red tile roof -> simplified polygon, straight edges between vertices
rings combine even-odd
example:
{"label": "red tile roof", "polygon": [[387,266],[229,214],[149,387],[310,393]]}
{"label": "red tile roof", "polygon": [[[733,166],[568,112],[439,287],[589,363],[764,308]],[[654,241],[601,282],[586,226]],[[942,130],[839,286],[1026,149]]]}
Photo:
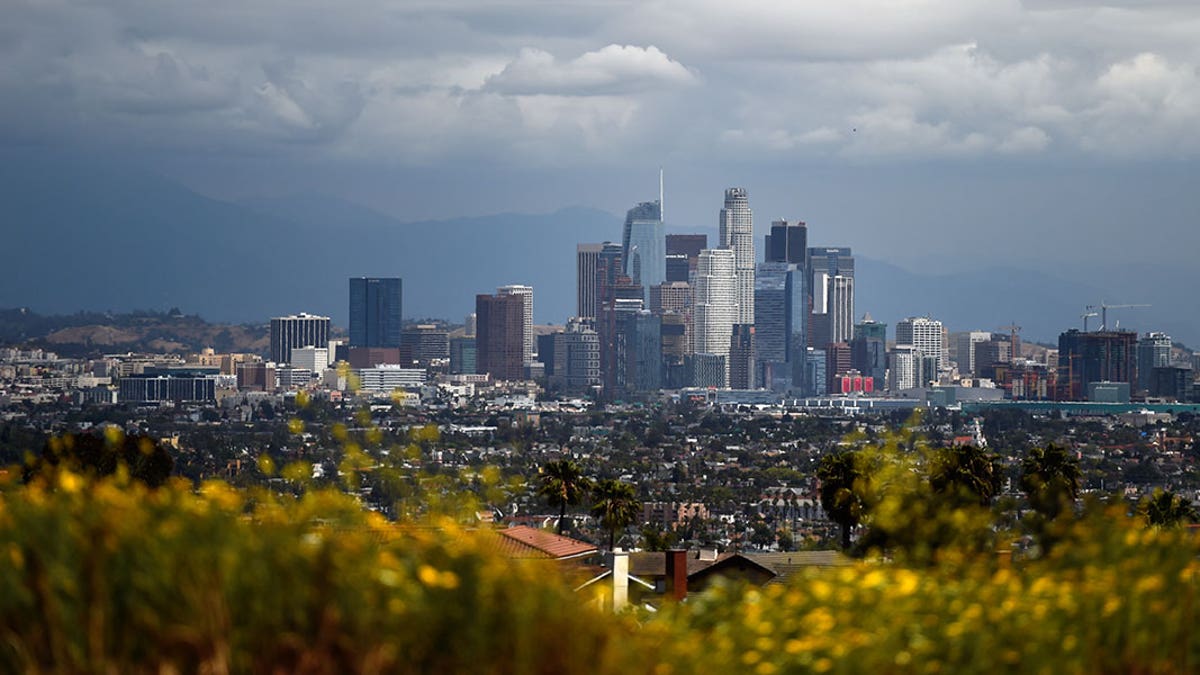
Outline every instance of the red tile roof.
{"label": "red tile roof", "polygon": [[548,531],[525,526],[517,526],[494,531],[499,535],[500,552],[508,557],[517,558],[534,558],[563,559],[580,557],[598,552],[598,548],[589,543],[558,535]]}

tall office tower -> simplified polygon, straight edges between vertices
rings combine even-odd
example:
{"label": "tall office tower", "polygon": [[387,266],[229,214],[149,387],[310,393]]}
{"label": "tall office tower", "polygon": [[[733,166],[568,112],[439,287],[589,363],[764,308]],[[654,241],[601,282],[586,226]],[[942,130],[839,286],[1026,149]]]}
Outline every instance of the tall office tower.
{"label": "tall office tower", "polygon": [[590,314],[579,315],[599,319],[601,308],[616,297],[614,290],[618,285],[623,283],[629,285],[628,277],[624,275],[622,249],[620,245],[610,242],[603,242],[596,262],[595,279],[595,305]]}
{"label": "tall office tower", "polygon": [[532,363],[534,351],[533,318],[533,287],[524,285],[508,285],[497,288],[497,295],[511,295],[520,297],[524,303],[522,337],[524,347],[523,362],[526,366]]}
{"label": "tall office tower", "polygon": [[705,388],[726,388],[728,367],[726,354],[715,354],[695,353],[688,358],[690,369],[689,377],[691,386]]}
{"label": "tall office tower", "polygon": [[846,342],[834,342],[825,345],[826,357],[826,393],[834,394],[841,393],[840,382],[840,377],[851,370],[851,348]]}
{"label": "tall office tower", "polygon": [[688,326],[684,315],[678,312],[668,311],[661,314],[661,331],[662,341],[661,346],[663,365],[663,388],[676,389],[688,385],[686,375],[685,365],[687,356],[690,352],[688,348]]}
{"label": "tall office tower", "polygon": [[666,282],[689,282],[691,273],[693,271],[688,256],[681,254],[668,254],[665,259]]}
{"label": "tall office tower", "polygon": [[464,323],[464,333],[466,337],[473,337],[476,335],[477,325],[477,315],[473,312],[466,315]]}
{"label": "tall office tower", "polygon": [[456,337],[450,339],[450,374],[473,374],[477,373],[476,342],[476,337]]}
{"label": "tall office tower", "polygon": [[349,279],[349,329],[350,347],[374,347],[397,348],[401,347],[402,319],[402,280],[398,278],[368,278],[358,277]]}
{"label": "tall office tower", "polygon": [[950,346],[955,349],[954,359],[958,365],[960,374],[969,374],[973,375],[977,374],[976,353],[976,344],[992,340],[991,333],[984,331],[968,331],[966,332],[952,333]]}
{"label": "tall office tower", "polygon": [[554,362],[553,375],[550,381],[552,386],[567,393],[588,393],[601,384],[599,335],[591,327],[590,323],[579,318],[569,319],[564,332],[554,334]]}
{"label": "tall office tower", "polygon": [[888,351],[887,359],[888,363],[888,389],[893,392],[914,388],[920,385],[923,380],[921,352],[914,346],[910,344],[898,344]]}
{"label": "tall office tower", "polygon": [[742,390],[755,389],[757,385],[755,374],[756,370],[755,345],[755,326],[746,324],[734,324],[732,331],[729,361],[730,379],[730,388]]}
{"label": "tall office tower", "polygon": [[785,220],[772,221],[770,232],[766,237],[764,257],[766,262],[782,262],[791,263],[803,266],[806,262],[807,248],[807,226],[802,220],[791,223]]}
{"label": "tall office tower", "polygon": [[735,252],[729,249],[706,249],[700,252],[693,295],[693,326],[694,330],[693,347],[696,354],[715,354],[723,357],[727,368],[733,325],[737,323],[738,311],[736,300],[737,281],[735,263]]}
{"label": "tall office tower", "polygon": [[682,255],[688,258],[690,270],[694,272],[698,263],[699,253],[708,247],[708,237],[704,234],[666,234],[666,255]]}
{"label": "tall office tower", "polygon": [[433,360],[449,359],[449,343],[448,332],[443,328],[434,324],[420,324],[402,332],[402,345],[410,349],[411,357],[422,367],[428,367]]}
{"label": "tall office tower", "polygon": [[1140,339],[1137,344],[1137,391],[1147,391],[1151,389],[1154,368],[1167,367],[1171,365],[1171,336],[1161,332],[1150,332]]}
{"label": "tall office tower", "polygon": [[828,378],[826,368],[826,353],[824,349],[816,349],[808,347],[805,354],[804,375],[804,395],[823,396],[826,392]]}
{"label": "tall office tower", "polygon": [[1058,379],[1065,384],[1063,395],[1067,400],[1082,400],[1087,394],[1089,385],[1096,382],[1127,382],[1132,390],[1137,384],[1136,355],[1137,333],[1132,331],[1095,331],[1083,333],[1075,328],[1059,335]]}
{"label": "tall office tower", "polygon": [[854,278],[841,275],[836,275],[828,278],[827,301],[826,307],[829,317],[829,342],[834,343],[848,342],[852,338],[853,332],[854,302]]}
{"label": "tall office tower", "polygon": [[662,317],[670,314],[679,316],[679,321],[672,321],[672,325],[678,323],[684,327],[683,343],[684,353],[691,353],[690,345],[692,334],[692,289],[689,283],[683,282],[668,282],[651,288],[649,309],[653,313]]}
{"label": "tall office tower", "polygon": [[754,278],[756,257],[754,250],[752,212],[748,205],[746,189],[737,187],[725,190],[724,208],[720,210],[720,226],[719,231],[721,248],[733,250],[735,257],[737,315],[735,323],[754,324]]}
{"label": "tall office tower", "polygon": [[[624,273],[636,284],[642,285],[645,294],[651,286],[661,284],[666,280],[665,259],[665,235],[659,202],[643,202],[628,211],[623,234],[623,249]],[[644,296],[643,300],[648,302],[648,296]]]}
{"label": "tall office tower", "polygon": [[779,262],[769,262],[758,265],[755,282],[755,348],[760,385],[778,392],[803,387],[803,364],[807,342],[807,295],[804,288],[805,276],[801,265]]}
{"label": "tall office tower", "polygon": [[554,350],[555,342],[555,336],[562,330],[556,330],[550,333],[537,335],[535,339],[537,347],[536,351],[538,363],[542,364],[543,374],[548,377],[554,374],[555,360],[555,354]]}
{"label": "tall office tower", "polygon": [[943,366],[942,361],[943,350],[942,340],[943,334],[941,322],[925,317],[909,317],[898,322],[896,328],[896,345],[913,345],[920,353],[920,357],[933,359],[934,372],[922,372],[924,378],[921,382],[937,378],[939,372]]}
{"label": "tall office tower", "polygon": [[886,384],[887,365],[886,346],[886,332],[887,324],[875,321],[867,314],[860,323],[856,324],[851,342],[851,367],[866,377],[874,378],[874,390],[882,390]]}
{"label": "tall office tower", "polygon": [[822,274],[828,277],[840,275],[853,278],[855,274],[855,260],[849,247],[810,247],[806,254],[806,271],[810,277],[809,296],[813,303],[815,312],[817,304],[825,302],[821,298],[826,289],[817,283],[817,277]]}
{"label": "tall office tower", "polygon": [[594,319],[597,305],[597,268],[604,244],[577,244],[577,305],[576,316]]}
{"label": "tall office tower", "polygon": [[614,394],[629,394],[656,391],[662,387],[661,319],[647,310],[637,308],[633,302],[620,303],[614,308],[616,328],[615,339],[615,367],[613,375]]}
{"label": "tall office tower", "polygon": [[303,347],[327,347],[329,336],[330,318],[300,313],[302,314],[272,318],[270,322],[270,359],[277,364],[291,363],[293,349]]}
{"label": "tall office tower", "polygon": [[525,299],[520,295],[512,294],[482,295],[476,297],[477,330],[476,345],[476,372],[490,374],[494,379],[515,381],[524,379],[525,367],[524,354]]}

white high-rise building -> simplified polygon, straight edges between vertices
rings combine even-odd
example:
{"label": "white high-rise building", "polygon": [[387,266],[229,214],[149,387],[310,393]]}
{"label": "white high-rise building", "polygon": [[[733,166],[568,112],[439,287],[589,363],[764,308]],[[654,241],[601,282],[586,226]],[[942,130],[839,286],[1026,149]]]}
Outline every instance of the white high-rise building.
{"label": "white high-rise building", "polygon": [[524,303],[524,315],[522,332],[523,338],[523,363],[528,366],[533,360],[534,337],[533,332],[533,287],[524,285],[507,285],[497,288],[497,295],[513,295],[522,296]]}
{"label": "white high-rise building", "polygon": [[737,315],[734,323],[747,324],[754,324],[754,299],[755,259],[752,212],[748,205],[746,189],[736,187],[725,190],[724,208],[720,211],[719,235],[721,248],[733,250],[735,257],[736,292]]}
{"label": "white high-rise building", "polygon": [[727,364],[730,350],[733,324],[738,322],[738,308],[735,300],[738,280],[736,274],[735,251],[728,249],[705,249],[700,252],[695,278],[693,305],[693,325],[694,333],[693,346],[695,353],[722,355]]}
{"label": "white high-rise building", "polygon": [[[898,322],[896,328],[896,345],[913,345],[925,359],[931,358],[936,360],[936,371],[940,371],[943,366],[943,327],[941,322],[927,317],[909,317]],[[932,379],[937,377],[937,372],[924,373],[926,379]]]}
{"label": "white high-rise building", "polygon": [[830,336],[829,343],[847,343],[853,338],[854,308],[854,277],[836,275],[831,277],[826,277],[828,283],[826,308],[829,315]]}
{"label": "white high-rise building", "polygon": [[888,368],[888,389],[894,392],[914,388],[922,381],[921,365],[922,359],[919,351],[915,346],[904,344],[897,344],[887,352]]}

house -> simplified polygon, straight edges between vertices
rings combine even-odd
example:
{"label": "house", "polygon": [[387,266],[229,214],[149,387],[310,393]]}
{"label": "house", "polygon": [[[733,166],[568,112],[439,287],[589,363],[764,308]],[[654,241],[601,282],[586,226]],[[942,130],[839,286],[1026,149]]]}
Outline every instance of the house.
{"label": "house", "polygon": [[689,593],[701,592],[719,579],[741,581],[760,586],[772,583],[785,583],[790,576],[805,569],[848,566],[853,564],[852,560],[838,551],[807,551],[772,553],[749,553],[731,552],[719,553],[714,549],[702,549],[697,551],[637,552],[629,554],[629,576],[636,584],[631,586],[631,594],[636,600],[654,602],[655,596],[672,595],[680,600]]}

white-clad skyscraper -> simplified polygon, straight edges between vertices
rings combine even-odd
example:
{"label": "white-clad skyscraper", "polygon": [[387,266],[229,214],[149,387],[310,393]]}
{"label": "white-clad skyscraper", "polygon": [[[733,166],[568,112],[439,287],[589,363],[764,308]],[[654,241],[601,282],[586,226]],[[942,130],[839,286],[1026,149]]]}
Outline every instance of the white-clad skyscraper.
{"label": "white-clad skyscraper", "polygon": [[755,259],[752,212],[748,205],[747,194],[744,188],[735,187],[725,190],[724,206],[721,210],[719,228],[720,247],[734,251],[735,260],[736,294],[737,314],[734,323],[747,324],[754,324],[754,299]]}
{"label": "white-clad skyscraper", "polygon": [[698,354],[713,354],[723,356],[728,364],[733,326],[737,322],[738,310],[735,300],[737,281],[734,251],[727,249],[703,249],[699,256],[695,280],[693,310],[694,314],[694,351]]}

